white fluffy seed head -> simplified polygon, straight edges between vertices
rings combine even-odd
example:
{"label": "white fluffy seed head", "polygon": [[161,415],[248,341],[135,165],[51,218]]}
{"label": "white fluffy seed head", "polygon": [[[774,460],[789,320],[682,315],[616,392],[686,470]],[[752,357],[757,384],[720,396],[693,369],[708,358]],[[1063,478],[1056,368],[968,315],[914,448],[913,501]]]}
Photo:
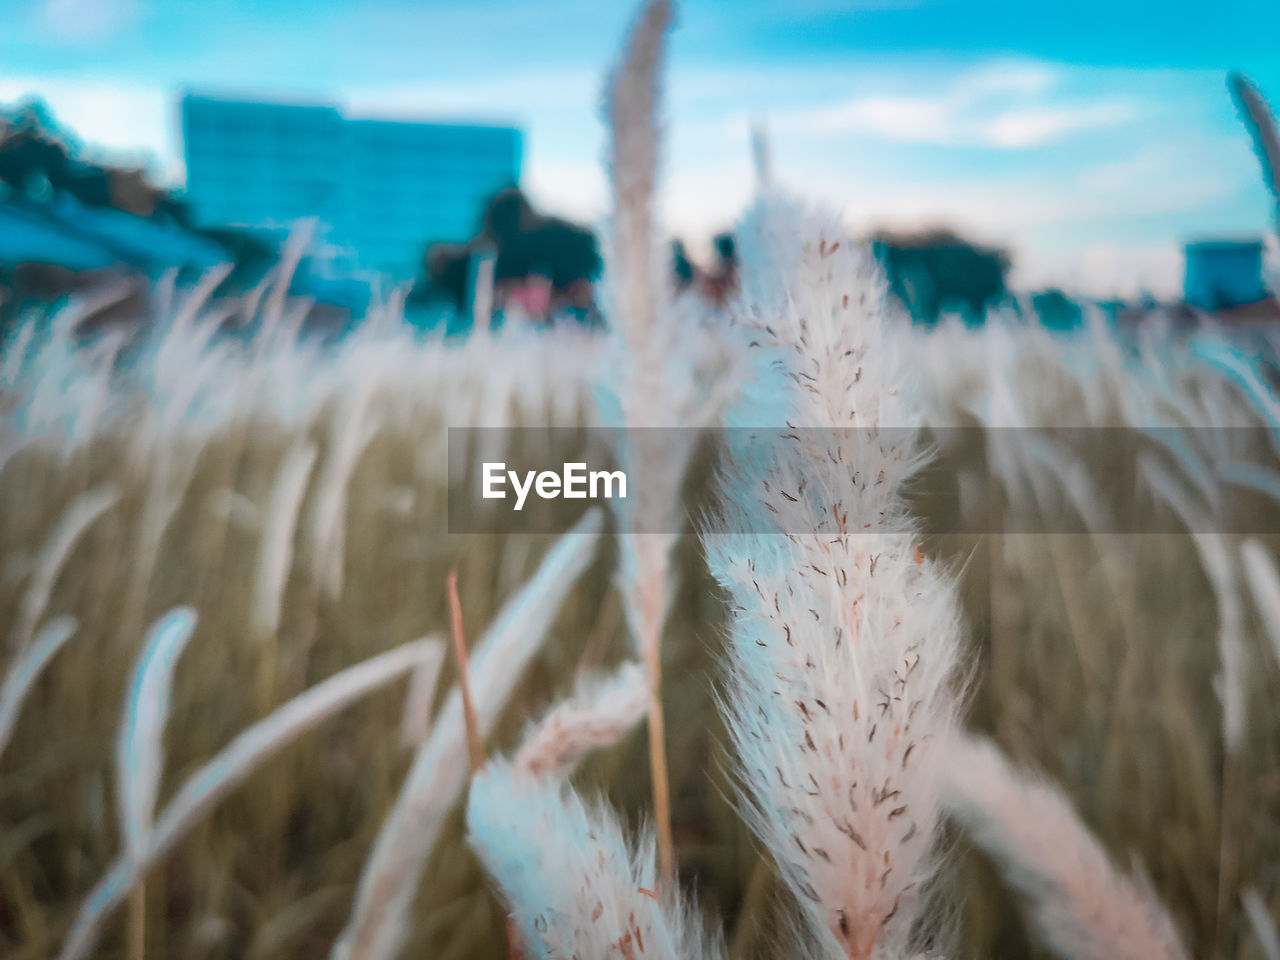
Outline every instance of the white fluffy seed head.
{"label": "white fluffy seed head", "polygon": [[642,665],[633,662],[625,664],[609,677],[582,680],[575,696],[558,704],[530,728],[513,761],[517,770],[531,774],[554,777],[565,777],[583,756],[591,750],[614,745],[646,715],[649,707],[648,682]]}
{"label": "white fluffy seed head", "polygon": [[505,761],[493,762],[473,780],[467,816],[470,843],[502,892],[518,928],[526,955],[541,960],[650,957],[660,960],[713,960],[724,955],[719,937],[708,934],[692,908],[658,890],[655,843],[649,831],[630,839],[610,808],[586,802],[562,780],[523,773]]}
{"label": "white fluffy seed head", "polygon": [[974,841],[996,862],[1007,881],[1024,897],[1042,940],[1063,960],[1186,960],[1187,956],[1172,922],[1142,875],[1127,877],[1118,870],[1058,789],[1042,779],[1014,770],[995,745],[986,740],[959,737],[946,749],[946,801],[951,814],[964,826]]}
{"label": "white fluffy seed head", "polygon": [[935,867],[940,751],[956,724],[959,627],[953,584],[920,553],[902,499],[902,486],[921,462],[915,431],[918,416],[890,336],[883,278],[872,258],[835,223],[779,198],[762,197],[740,233],[746,269],[737,319],[774,362],[787,421],[771,449],[731,450],[719,527],[704,537],[711,569],[729,593],[734,613],[726,703],[730,734],[737,751],[747,813],[800,905],[820,956],[862,958],[900,954],[909,948]]}

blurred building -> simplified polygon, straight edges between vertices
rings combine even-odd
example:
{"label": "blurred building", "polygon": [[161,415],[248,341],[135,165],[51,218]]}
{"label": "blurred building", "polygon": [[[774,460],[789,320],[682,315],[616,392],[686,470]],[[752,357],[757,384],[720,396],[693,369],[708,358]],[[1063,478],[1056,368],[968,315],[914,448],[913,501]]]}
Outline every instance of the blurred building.
{"label": "blurred building", "polygon": [[1266,300],[1266,291],[1262,276],[1263,243],[1258,240],[1210,240],[1188,243],[1185,249],[1185,265],[1184,296],[1187,303],[1206,311],[1219,311],[1258,303]]}
{"label": "blurred building", "polygon": [[187,197],[195,222],[205,227],[275,228],[305,217],[316,217],[324,227],[326,239],[349,250],[361,268],[384,272],[399,280],[411,277],[420,265],[428,243],[465,241],[475,233],[477,213],[491,194],[518,182],[522,157],[521,131],[510,127],[405,122],[348,118],[334,106],[257,103],[186,94],[180,104],[187,173]]}

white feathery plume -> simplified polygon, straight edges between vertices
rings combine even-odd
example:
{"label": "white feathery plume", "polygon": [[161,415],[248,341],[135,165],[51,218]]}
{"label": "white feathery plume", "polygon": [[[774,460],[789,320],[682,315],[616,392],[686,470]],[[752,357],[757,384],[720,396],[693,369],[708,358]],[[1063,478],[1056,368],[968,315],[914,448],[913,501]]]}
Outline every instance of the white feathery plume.
{"label": "white feathery plume", "polygon": [[330,444],[317,485],[312,517],[312,555],[314,559],[313,574],[319,587],[330,597],[337,598],[342,592],[345,556],[345,528],[349,486],[358,461],[373,439],[381,425],[381,415],[372,408],[373,391],[378,382],[375,377],[368,377],[354,387],[355,395],[344,399],[332,419]]}
{"label": "white feathery plume", "polygon": [[296,442],[290,446],[280,467],[268,504],[258,557],[258,569],[254,584],[251,618],[254,635],[260,639],[273,636],[279,627],[284,591],[293,558],[293,543],[297,519],[304,492],[317,455],[315,443]]}
{"label": "white feathery plume", "polygon": [[905,378],[885,329],[887,307],[885,283],[872,257],[837,224],[776,197],[763,197],[740,232],[745,284],[737,321],[773,359],[786,387],[779,395],[788,427],[761,430],[775,445],[772,455],[738,446],[726,476],[721,519],[703,536],[711,569],[730,594],[733,616],[725,706],[750,822],[774,858],[822,957],[864,959],[907,952],[926,904],[940,819],[938,791],[942,749],[956,722],[959,624],[953,585],[916,547],[900,487],[921,462]]}
{"label": "white feathery plume", "polygon": [[84,901],[58,956],[58,960],[82,960],[93,952],[103,921],[122,903],[150,866],[161,860],[214,805],[249,776],[261,761],[308,729],[365,694],[388,683],[413,668],[428,651],[421,643],[401,646],[346,669],[303,692],[234,738],[227,746],[186,780],[147,834],[144,848],[119,856]]}
{"label": "white feathery plume", "polygon": [[152,827],[152,819],[164,764],[163,734],[168,718],[174,668],[196,625],[196,613],[188,607],[178,607],[163,615],[151,629],[132,673],[130,687],[125,699],[117,747],[116,773],[122,836],[127,857],[139,862],[144,857]]}
{"label": "white feathery plume", "polygon": [[200,309],[230,272],[231,265],[225,264],[207,270],[187,296],[182,307],[174,317],[168,330],[158,345],[152,367],[157,395],[161,398],[159,429],[168,433],[178,427],[192,410],[193,403],[202,386],[212,381],[212,371],[217,366],[218,356],[208,346],[224,317],[216,313],[202,317],[198,317]]}
{"label": "white feathery plume", "polygon": [[214,491],[208,498],[207,504],[211,513],[220,519],[246,530],[256,530],[262,522],[261,512],[255,503],[242,493],[230,488],[225,487]]}
{"label": "white feathery plume", "polygon": [[1179,480],[1155,458],[1144,452],[1139,455],[1138,468],[1156,494],[1170,506],[1188,530],[1196,547],[1204,572],[1213,590],[1218,610],[1219,625],[1217,639],[1221,670],[1218,680],[1218,691],[1222,705],[1222,729],[1224,744],[1229,753],[1236,753],[1244,741],[1247,719],[1246,653],[1244,646],[1244,606],[1233,552],[1228,549],[1226,535],[1212,532],[1210,515],[1198,505]]}
{"label": "white feathery plume", "polygon": [[[273,351],[289,346],[293,341],[286,316],[286,301],[294,274],[311,244],[317,230],[317,221],[313,218],[296,221],[282,248],[279,261],[271,272],[271,281],[261,309],[261,327],[255,344],[260,364]],[[268,287],[264,277],[264,291]]]}
{"label": "white feathery plume", "polygon": [[655,843],[649,832],[630,842],[614,813],[602,804],[587,804],[563,779],[530,775],[503,760],[490,763],[473,781],[467,809],[470,843],[502,892],[520,932],[524,951],[534,960],[627,960],[644,957],[659,960],[714,960],[725,955],[719,937],[707,932],[694,911],[658,884]]}
{"label": "white feathery plume", "polygon": [[88,527],[119,500],[118,491],[108,487],[100,487],[82,494],[66,509],[40,550],[28,585],[22,597],[16,621],[13,645],[18,651],[26,648],[47,605],[59,574],[75,546]]}
{"label": "white feathery plume", "polygon": [[36,323],[28,321],[19,326],[11,342],[7,344],[4,355],[0,360],[0,385],[7,387],[16,387],[27,360],[29,349],[36,330]]}
{"label": "white feathery plume", "polygon": [[[409,922],[409,911],[427,858],[446,816],[463,792],[469,774],[461,693],[455,686],[439,711],[430,734],[418,751],[395,804],[385,821],[362,873],[351,918],[331,954],[332,960],[389,960],[399,954]],[[535,575],[503,608],[470,653],[469,672],[481,737],[488,735],[524,668],[540,646],[560,605],[593,556],[602,522],[601,512],[591,509],[547,554]]]}
{"label": "white feathery plume", "polygon": [[1045,781],[1016,771],[990,741],[957,736],[944,755],[947,781],[946,802],[949,811],[965,828],[976,844],[992,857],[1008,883],[1026,899],[1036,929],[1047,946],[1065,960],[1188,960],[1172,921],[1142,876],[1131,878],[1120,873],[1059,790]]}
{"label": "white feathery plume", "polygon": [[375,380],[369,378],[355,388],[355,397],[344,397],[332,418],[329,447],[317,486],[316,499],[312,517],[314,575],[323,590],[334,598],[341,593],[345,544],[345,527],[349,485],[359,459],[373,439],[380,425],[380,416],[372,410],[372,391]]}
{"label": "white feathery plume", "polygon": [[1248,77],[1240,73],[1234,72],[1229,75],[1228,82],[1233,99],[1254,142],[1254,149],[1262,169],[1266,185],[1276,203],[1276,229],[1280,232],[1280,138],[1274,117],[1256,84]]}
{"label": "white feathery plume", "polygon": [[20,653],[17,660],[10,668],[0,688],[0,755],[4,752],[12,736],[21,707],[27,694],[47,664],[76,631],[78,625],[76,620],[69,616],[60,616],[48,622],[41,630],[30,648]]}
{"label": "white feathery plume", "polygon": [[612,676],[581,682],[575,696],[558,704],[530,728],[512,762],[517,771],[546,776],[566,776],[583,756],[591,750],[614,744],[644,717],[649,708],[649,692],[644,668],[639,663],[625,663]]}
{"label": "white feathery plume", "polygon": [[117,330],[103,336],[86,350],[86,361],[89,369],[85,378],[85,392],[66,439],[66,446],[63,451],[64,463],[78,449],[86,445],[94,436],[107,411],[112,398],[111,393],[113,369],[126,340],[124,332]]}
{"label": "white feathery plume", "polygon": [[657,291],[662,290],[654,258],[652,202],[659,158],[659,87],[672,9],[670,0],[649,0],[640,9],[630,31],[622,61],[610,76],[606,97],[606,110],[610,133],[607,159],[614,196],[613,208],[614,262],[610,264],[618,289],[616,314],[629,348],[642,348],[658,324]]}
{"label": "white feathery plume", "polygon": [[1259,541],[1251,540],[1244,543],[1241,548],[1245,576],[1271,643],[1276,660],[1280,664],[1280,574],[1270,553]]}
{"label": "white feathery plume", "polygon": [[442,638],[431,636],[420,641],[428,652],[420,661],[411,675],[402,713],[401,732],[401,742],[407,748],[416,750],[425,743],[431,728],[431,710],[440,672],[446,655],[446,645]]}
{"label": "white feathery plume", "polygon": [[627,498],[612,500],[620,529],[618,583],[635,652],[648,672],[651,703],[648,717],[655,823],[664,885],[673,882],[675,863],[671,826],[661,673],[661,639],[673,592],[670,556],[686,520],[681,491],[698,429],[719,420],[727,394],[738,388],[724,344],[694,321],[694,297],[675,303],[663,256],[656,252],[654,191],[659,161],[660,88],[672,11],[670,0],[647,0],[639,9],[605,93],[609,133],[608,160],[613,194],[612,227],[605,249],[608,312],[615,324],[614,357],[599,388],[600,412],[604,423],[620,427],[616,452],[628,478]]}

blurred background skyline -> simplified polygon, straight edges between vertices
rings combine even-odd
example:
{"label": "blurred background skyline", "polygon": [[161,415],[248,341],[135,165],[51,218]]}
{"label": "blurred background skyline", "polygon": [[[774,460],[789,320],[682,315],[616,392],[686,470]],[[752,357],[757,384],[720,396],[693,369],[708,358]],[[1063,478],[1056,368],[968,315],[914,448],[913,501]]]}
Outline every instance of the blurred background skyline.
{"label": "blurred background skyline", "polygon": [[[749,124],[761,117],[770,131],[776,175],[783,185],[843,209],[853,227],[867,231],[945,228],[1011,251],[1015,288],[1056,286],[1095,296],[1168,295],[1182,288],[1182,247],[1191,238],[1261,236],[1274,209],[1225,86],[1226,71],[1241,68],[1266,91],[1280,89],[1280,3],[1244,0],[1212,8],[1192,3],[1086,2],[1052,7],[993,0],[981,6],[949,0],[800,0],[788,4],[692,0],[682,5],[672,53],[663,194],[665,226],[699,251],[737,216],[752,193]],[[604,68],[630,5],[569,0],[436,0],[426,3],[379,0],[363,3],[225,0],[163,4],[149,0],[42,0],[17,4],[0,45],[0,105],[38,95],[93,156],[146,164],[151,175],[174,187],[186,183],[178,103],[185,88],[261,100],[336,103],[348,116],[473,121],[513,125],[523,133],[521,185],[536,204],[553,213],[595,223],[607,207],[599,106]]]}

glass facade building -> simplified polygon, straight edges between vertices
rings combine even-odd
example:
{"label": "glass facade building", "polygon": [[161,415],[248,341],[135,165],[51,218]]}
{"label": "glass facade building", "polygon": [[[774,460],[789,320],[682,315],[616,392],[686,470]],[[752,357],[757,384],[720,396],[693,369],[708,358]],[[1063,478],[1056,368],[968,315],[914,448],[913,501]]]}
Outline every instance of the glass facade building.
{"label": "glass facade building", "polygon": [[300,218],[315,217],[326,227],[325,240],[349,251],[361,268],[381,271],[401,280],[416,274],[427,243],[464,241],[475,234],[484,201],[500,188],[518,184],[522,157],[521,131],[510,127],[410,122],[348,118],[334,106],[273,104],[216,98],[188,93],[181,100],[181,123],[185,154],[187,198],[197,222],[203,226],[280,227]]}

